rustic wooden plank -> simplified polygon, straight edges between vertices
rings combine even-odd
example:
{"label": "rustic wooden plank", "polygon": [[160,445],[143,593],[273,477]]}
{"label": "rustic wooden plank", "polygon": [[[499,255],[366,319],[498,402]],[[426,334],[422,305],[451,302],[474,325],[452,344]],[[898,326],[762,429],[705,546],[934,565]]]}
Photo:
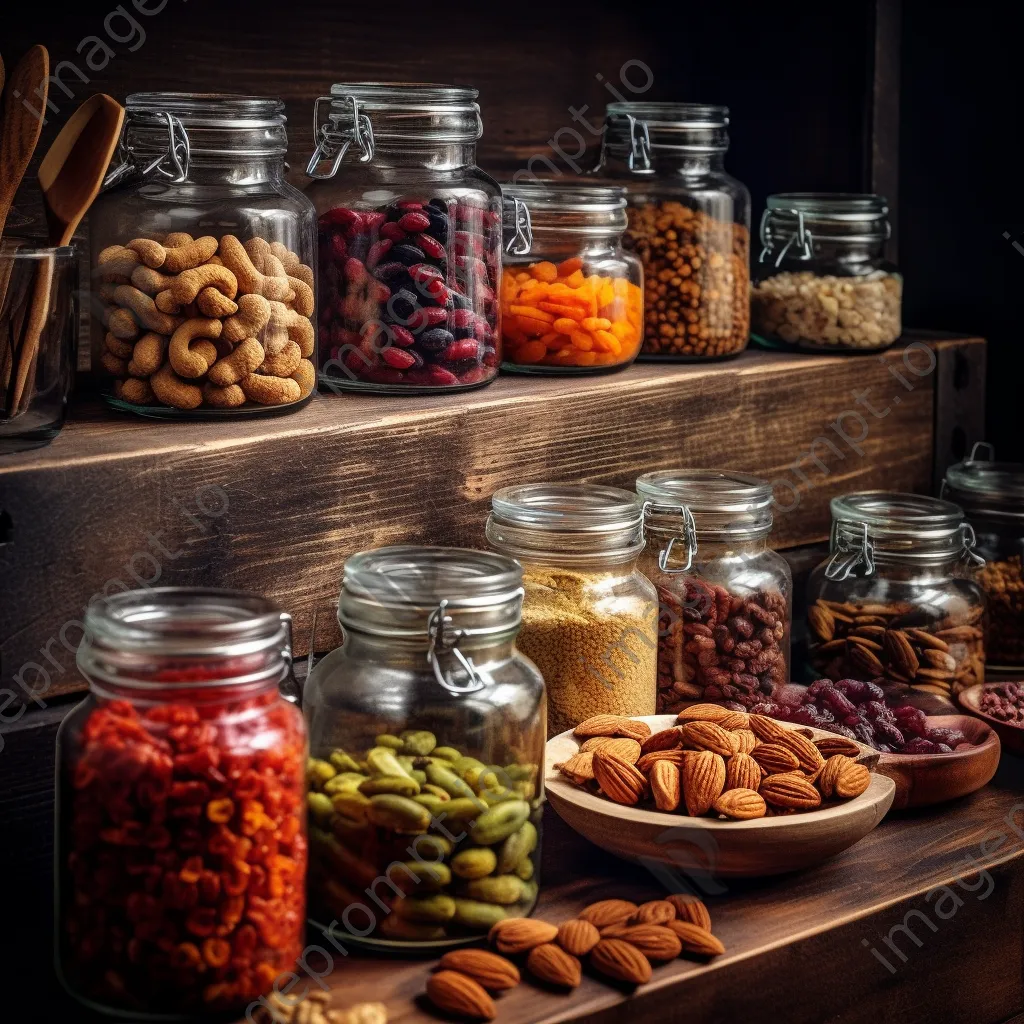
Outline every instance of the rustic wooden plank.
{"label": "rustic wooden plank", "polygon": [[934,456],[933,493],[939,493],[945,471],[951,465],[966,457],[975,443],[986,439],[986,406],[987,348],[983,346],[948,344],[936,350]]}
{"label": "rustic wooden plank", "polygon": [[[401,541],[480,546],[490,495],[503,484],[550,479],[590,481],[628,486],[644,471],[686,464],[749,470],[775,481],[779,508],[774,542],[783,547],[822,541],[828,533],[828,499],[839,491],[886,486],[925,492],[930,487],[934,374],[915,378],[912,391],[901,390],[887,368],[904,365],[904,351],[898,348],[878,359],[749,352],[731,362],[692,366],[641,364],[614,376],[556,379],[504,377],[485,389],[461,395],[422,397],[323,396],[299,413],[275,419],[218,423],[160,423],[107,414],[93,404],[77,407],[63,433],[46,449],[9,456],[0,463],[0,508],[8,515],[10,542],[0,547],[0,565],[10,599],[0,611],[4,681],[33,699],[81,688],[72,667],[82,611],[92,595],[144,585],[212,585],[257,590],[277,600],[295,616],[297,652],[330,649],[338,638],[333,609],[344,559],[357,550]],[[856,403],[866,393],[874,413]],[[318,636],[309,635],[315,610]]]}
{"label": "rustic wooden plank", "polygon": [[886,249],[888,259],[898,261],[899,235],[900,80],[901,76],[902,0],[874,0],[871,21],[871,44],[869,48],[869,80],[866,92],[868,109],[866,121],[869,136],[866,154],[868,165],[866,176],[870,191],[885,196],[889,203],[892,234]]}

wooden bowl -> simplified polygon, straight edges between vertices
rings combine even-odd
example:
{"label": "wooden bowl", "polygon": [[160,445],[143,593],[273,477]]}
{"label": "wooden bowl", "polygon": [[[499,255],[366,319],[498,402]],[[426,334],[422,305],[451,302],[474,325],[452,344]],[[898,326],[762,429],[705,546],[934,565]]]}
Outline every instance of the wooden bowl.
{"label": "wooden bowl", "polygon": [[1000,721],[980,710],[980,703],[985,691],[999,684],[977,684],[962,691],[958,696],[961,707],[971,715],[979,718],[989,725],[999,737],[1003,748],[1015,754],[1024,754],[1024,727]]}
{"label": "wooden bowl", "polygon": [[[860,840],[882,820],[893,800],[896,785],[887,777],[873,773],[868,790],[857,798],[818,811],[744,821],[722,821],[620,805],[577,787],[553,768],[578,750],[578,742],[570,730],[547,741],[545,789],[550,803],[571,828],[600,847],[620,857],[646,866],[655,861],[685,871],[728,877],[758,877],[781,874],[809,867],[840,853]],[[676,715],[638,716],[656,732],[676,724]],[[879,755],[868,746],[858,745],[871,761]],[[832,734],[813,728],[815,740]],[[782,727],[796,729],[803,727],[783,722]]]}
{"label": "wooden bowl", "polygon": [[992,728],[978,718],[966,715],[929,716],[929,726],[960,729],[972,745],[970,749],[944,754],[882,754],[875,770],[891,779],[897,786],[892,808],[899,810],[942,803],[974,792],[989,782],[997,770],[1001,750],[999,737]]}

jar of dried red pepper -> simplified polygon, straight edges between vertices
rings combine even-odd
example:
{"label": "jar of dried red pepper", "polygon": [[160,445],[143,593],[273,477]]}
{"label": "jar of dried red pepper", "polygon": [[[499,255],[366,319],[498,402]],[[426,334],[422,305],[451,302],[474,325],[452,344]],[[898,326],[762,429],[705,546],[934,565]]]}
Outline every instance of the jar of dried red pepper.
{"label": "jar of dried red pepper", "polygon": [[57,742],[56,960],[58,977],[74,996],[93,1008],[138,1020],[243,1012],[292,967],[304,944],[306,852],[304,781],[306,735],[300,711],[282,697],[278,686],[291,675],[289,618],[261,597],[228,591],[185,589],[130,591],[90,604],[77,665],[91,686],[89,696],[63,720]]}

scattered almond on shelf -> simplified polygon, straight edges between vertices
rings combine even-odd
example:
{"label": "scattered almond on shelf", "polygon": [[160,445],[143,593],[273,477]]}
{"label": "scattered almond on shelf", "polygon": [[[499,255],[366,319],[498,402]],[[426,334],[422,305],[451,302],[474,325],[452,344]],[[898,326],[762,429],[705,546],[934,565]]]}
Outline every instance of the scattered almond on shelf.
{"label": "scattered almond on shelf", "polygon": [[379,1003],[361,1003],[345,1009],[327,1009],[331,994],[321,991],[312,991],[299,1002],[288,1001],[274,992],[267,998],[266,1004],[255,1010],[254,1019],[260,1024],[387,1024],[388,1016],[386,1005]]}

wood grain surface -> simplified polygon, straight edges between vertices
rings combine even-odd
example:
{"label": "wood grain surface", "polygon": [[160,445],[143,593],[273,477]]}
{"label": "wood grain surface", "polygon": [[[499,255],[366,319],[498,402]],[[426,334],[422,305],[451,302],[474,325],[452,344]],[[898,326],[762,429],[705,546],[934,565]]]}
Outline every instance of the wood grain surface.
{"label": "wood grain surface", "polygon": [[[782,548],[824,540],[829,530],[828,499],[838,492],[875,486],[927,492],[932,476],[933,375],[915,378],[913,391],[904,391],[887,368],[903,364],[903,351],[895,348],[882,359],[792,355],[751,351],[734,361],[698,366],[639,364],[621,374],[587,378],[553,379],[502,377],[491,386],[468,394],[424,397],[322,396],[298,413],[280,418],[219,423],[157,422],[115,415],[89,404],[73,408],[69,424],[47,449],[6,457],[0,464],[0,508],[8,516],[10,542],[0,547],[0,570],[9,599],[0,610],[3,678],[53,695],[82,687],[71,668],[84,608],[91,596],[146,585],[211,585],[259,591],[280,602],[295,618],[296,652],[329,650],[338,640],[334,611],[344,560],[357,550],[398,542],[480,546],[491,494],[504,483],[577,479],[630,487],[641,472],[683,465],[740,469],[774,480],[780,505],[773,541]],[[858,410],[854,395],[867,388],[877,409],[890,403],[883,418]]]}

